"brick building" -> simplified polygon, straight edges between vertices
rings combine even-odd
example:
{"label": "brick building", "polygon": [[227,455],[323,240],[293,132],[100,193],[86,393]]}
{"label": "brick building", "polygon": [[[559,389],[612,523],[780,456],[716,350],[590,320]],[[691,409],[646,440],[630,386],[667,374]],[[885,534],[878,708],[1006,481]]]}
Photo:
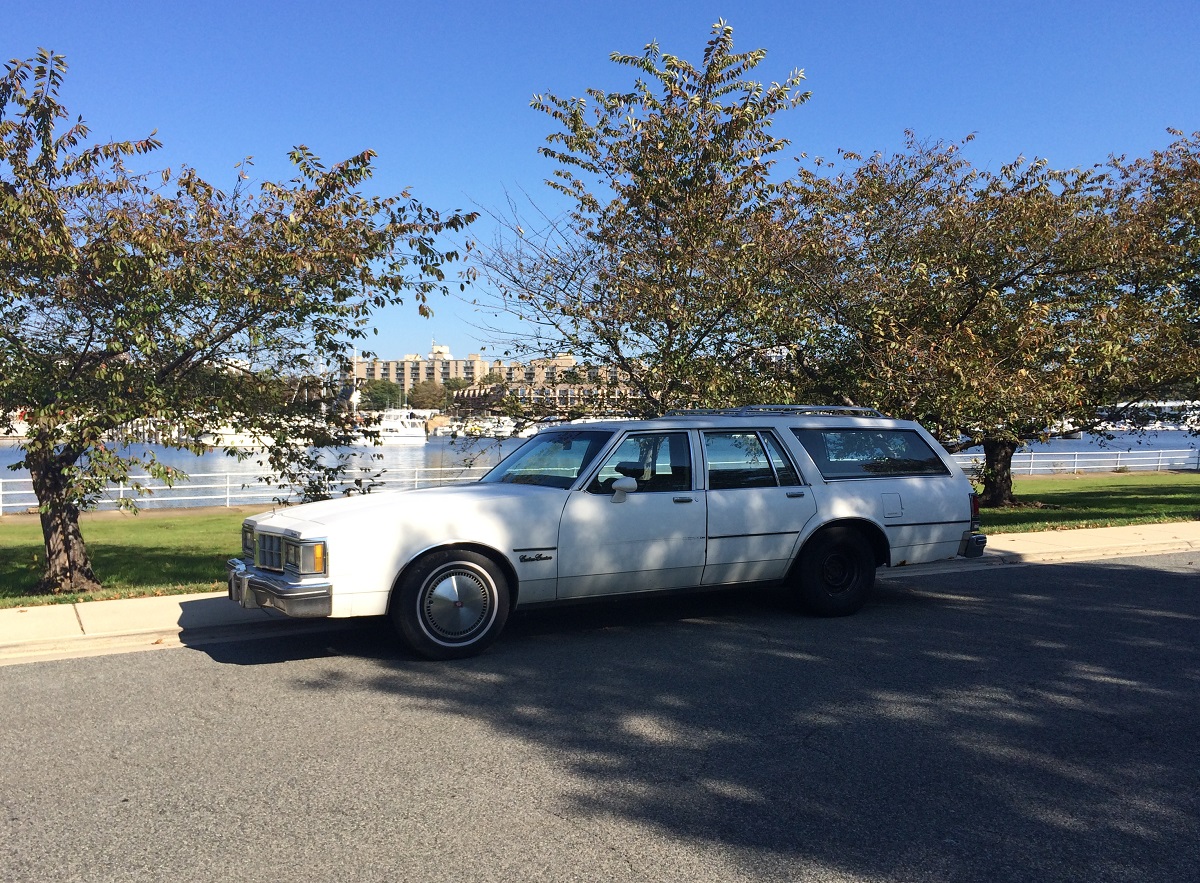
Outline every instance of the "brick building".
{"label": "brick building", "polygon": [[[477,354],[470,354],[464,359],[454,359],[447,346],[434,345],[425,359],[412,353],[398,360],[355,359],[343,374],[347,382],[352,375],[357,385],[369,380],[388,380],[401,386],[406,394],[417,384],[430,381],[444,385],[452,379],[461,379],[471,384],[456,395],[470,408],[473,400],[483,402],[495,398],[495,385],[480,383],[486,378],[498,378],[506,394],[515,396],[524,406],[555,408],[579,407],[597,401],[600,395],[601,379],[600,369],[581,369],[575,358],[567,354],[524,362],[486,359]],[[607,380],[615,383],[616,370],[609,370]]]}

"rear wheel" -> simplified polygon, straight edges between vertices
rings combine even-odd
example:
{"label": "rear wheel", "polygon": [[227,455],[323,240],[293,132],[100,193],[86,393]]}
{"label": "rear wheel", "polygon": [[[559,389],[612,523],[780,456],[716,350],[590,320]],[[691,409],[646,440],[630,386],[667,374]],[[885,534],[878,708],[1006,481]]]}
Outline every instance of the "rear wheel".
{"label": "rear wheel", "polygon": [[873,551],[869,543],[861,533],[851,528],[838,527],[822,531],[811,538],[802,550],[795,575],[794,593],[801,608],[810,614],[828,617],[849,615],[858,611],[868,599],[874,584],[876,565]]}
{"label": "rear wheel", "polygon": [[480,653],[495,640],[503,628],[509,612],[509,585],[501,569],[490,559],[479,553],[461,550],[432,553],[417,561],[402,579],[390,609],[390,615],[403,641],[418,655],[431,659],[463,658]]}

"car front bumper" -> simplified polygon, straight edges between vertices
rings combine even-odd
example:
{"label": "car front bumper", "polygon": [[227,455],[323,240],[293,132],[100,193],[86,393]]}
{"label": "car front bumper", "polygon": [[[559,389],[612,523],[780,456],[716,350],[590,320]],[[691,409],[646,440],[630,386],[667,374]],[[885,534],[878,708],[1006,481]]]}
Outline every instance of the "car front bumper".
{"label": "car front bumper", "polygon": [[249,609],[272,608],[292,617],[326,617],[332,615],[332,584],[327,582],[295,582],[282,575],[268,574],[248,565],[242,559],[227,560],[228,592],[230,599]]}

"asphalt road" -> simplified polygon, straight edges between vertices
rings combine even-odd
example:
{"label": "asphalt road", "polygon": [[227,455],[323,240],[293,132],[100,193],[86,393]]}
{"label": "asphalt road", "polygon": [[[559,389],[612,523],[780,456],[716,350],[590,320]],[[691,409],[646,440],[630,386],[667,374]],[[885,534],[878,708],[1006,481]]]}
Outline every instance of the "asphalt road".
{"label": "asphalt road", "polygon": [[698,596],[520,614],[489,654],[456,664],[418,662],[402,656],[379,621],[334,631],[0,668],[0,879],[7,881],[652,881],[656,880],[1195,881],[1200,863],[1200,556],[1194,553],[1085,564],[1015,567],[881,581],[875,603],[848,620],[794,617],[770,592]]}

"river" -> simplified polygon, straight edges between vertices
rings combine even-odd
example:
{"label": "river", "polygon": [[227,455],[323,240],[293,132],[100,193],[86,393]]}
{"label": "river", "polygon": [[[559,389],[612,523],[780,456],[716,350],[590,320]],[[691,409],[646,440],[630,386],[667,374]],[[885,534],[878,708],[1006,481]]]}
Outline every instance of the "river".
{"label": "river", "polygon": [[[367,446],[343,449],[355,464],[398,470],[450,468],[466,465],[494,465],[522,440],[455,439],[434,437],[422,445]],[[207,474],[228,472],[234,474],[259,473],[261,454],[248,450],[246,459],[240,461],[219,449],[213,449],[199,455],[162,445],[145,444],[125,447],[123,453],[136,454],[151,453],[162,462],[190,473]],[[0,445],[0,468],[6,468],[22,459],[21,451],[15,444],[7,443]],[[6,477],[28,477],[27,471],[19,470]]]}
{"label": "river", "polygon": [[[339,450],[350,466],[347,477],[382,481],[386,486],[403,488],[480,476],[524,440],[431,438],[426,444],[347,448]],[[138,505],[145,508],[266,503],[286,493],[257,479],[266,471],[261,452],[250,450],[242,460],[217,448],[198,455],[166,446],[145,444],[126,447],[121,452],[141,456],[151,454],[162,463],[183,470],[190,479],[139,499]],[[21,449],[12,443],[0,444],[0,514],[27,509],[36,504],[27,470],[9,468],[22,459]],[[116,498],[133,496],[128,490],[116,489],[100,508],[113,508]],[[136,476],[145,470],[135,469]]]}
{"label": "river", "polygon": [[[1200,436],[1177,430],[1163,430],[1143,433],[1116,433],[1111,441],[1101,436],[1085,434],[1079,439],[1053,438],[1044,443],[1031,442],[1021,446],[1020,451],[1058,453],[1101,453],[1146,450],[1153,451],[1170,450],[1183,451],[1200,447]],[[977,447],[963,453],[981,453],[983,448]]]}

